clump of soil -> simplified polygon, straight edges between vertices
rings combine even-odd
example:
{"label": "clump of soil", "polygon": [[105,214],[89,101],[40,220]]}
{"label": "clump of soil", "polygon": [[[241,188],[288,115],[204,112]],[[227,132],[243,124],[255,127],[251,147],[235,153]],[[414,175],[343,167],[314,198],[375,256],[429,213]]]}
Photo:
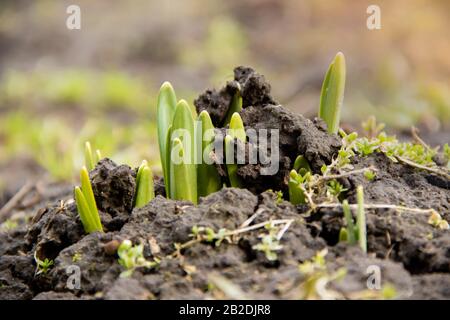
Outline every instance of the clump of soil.
{"label": "clump of soil", "polygon": [[[133,210],[133,197],[136,186],[136,169],[103,159],[90,174],[94,192],[105,232],[86,235],[79,219],[71,188],[59,193],[58,198],[41,196],[40,200],[28,208],[15,209],[12,216],[30,217],[13,229],[0,232],[0,299],[167,299],[252,298],[257,299],[346,298],[382,297],[383,288],[394,287],[398,298],[450,298],[450,231],[434,228],[428,222],[428,215],[420,212],[366,209],[367,223],[368,255],[357,247],[338,242],[339,229],[344,225],[341,209],[321,209],[311,214],[305,206],[294,206],[267,189],[286,190],[286,177],[297,154],[304,154],[315,172],[333,159],[341,144],[339,137],[327,133],[325,124],[319,120],[310,120],[287,111],[270,96],[270,86],[263,77],[249,68],[240,67],[235,70],[235,80],[219,91],[209,90],[196,99],[197,110],[208,110],[219,128],[226,114],[230,100],[239,87],[244,101],[241,115],[247,128],[280,129],[280,171],[274,176],[262,176],[260,164],[241,164],[238,172],[244,183],[244,189],[225,188],[200,200],[198,206],[188,202],[165,199],[162,178],[155,178],[156,197],[144,207]],[[352,175],[339,180],[346,188],[349,201],[354,204],[356,185],[364,185],[366,204],[393,204],[419,208],[434,208],[446,219],[450,218],[450,198],[449,181],[428,172],[418,170],[400,163],[394,163],[382,154],[375,153],[366,157],[354,157],[351,162],[356,169],[371,166],[377,168],[376,178],[370,182],[361,175]],[[143,255],[149,261],[160,261],[154,268],[137,267],[130,277],[120,277],[124,269],[118,262],[117,247],[125,239],[144,246]],[[196,241],[195,230],[241,231],[217,241]],[[309,290],[304,284],[317,276],[327,283],[327,290],[319,292]],[[369,271],[375,269],[381,273],[379,289],[368,288]],[[37,270],[34,255],[41,260],[50,259],[55,263],[45,272]],[[275,249],[268,252],[263,250],[266,237],[279,240]],[[74,270],[79,272],[79,286],[72,286]],[[236,287],[233,293],[223,290],[223,282]],[[317,254],[324,256],[324,262],[317,264]],[[310,273],[303,271],[309,262]]]}

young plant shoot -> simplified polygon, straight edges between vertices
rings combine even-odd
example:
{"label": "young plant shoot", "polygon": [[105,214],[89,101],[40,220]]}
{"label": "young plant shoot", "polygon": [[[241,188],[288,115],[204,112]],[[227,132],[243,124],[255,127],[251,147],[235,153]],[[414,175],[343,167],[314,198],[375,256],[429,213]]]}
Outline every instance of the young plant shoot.
{"label": "young plant shoot", "polygon": [[234,95],[230,104],[225,121],[224,120],[223,126],[225,126],[229,124],[234,113],[239,113],[242,109],[242,97],[240,91],[240,86],[238,82],[238,88],[239,88]]}
{"label": "young plant shoot", "polygon": [[244,125],[239,113],[235,112],[232,116],[230,121],[229,130],[229,134],[226,135],[224,140],[225,146],[226,159],[229,182],[232,187],[241,188],[242,184],[237,174],[238,166],[235,162],[235,151],[234,153],[235,145],[235,139],[236,139],[244,143],[246,142],[246,135]]}
{"label": "young plant shoot", "polygon": [[189,106],[185,100],[180,100],[177,104],[172,124],[169,130],[170,135],[170,139],[167,146],[169,163],[168,170],[169,179],[165,181],[170,184],[169,190],[170,192],[170,198],[178,200],[187,200],[197,204],[197,172],[194,157],[194,143],[195,137],[193,116]]}
{"label": "young plant shoot", "polygon": [[304,156],[299,155],[294,162],[294,166],[293,170],[291,170],[288,184],[289,196],[290,202],[295,205],[300,204],[305,204],[306,202],[304,191],[306,184],[311,177],[311,169],[308,162]]}
{"label": "young plant shoot", "polygon": [[358,243],[361,248],[364,252],[367,252],[366,222],[365,216],[364,203],[364,197],[363,190],[362,186],[357,186],[357,206],[356,225],[354,224],[353,219],[348,201],[344,200],[342,205],[344,213],[344,217],[346,222],[346,227],[341,229],[339,236],[339,241],[345,241],[352,245]]}
{"label": "young plant shoot", "polygon": [[80,218],[86,233],[90,233],[98,231],[103,232],[101,222],[95,200],[88,172],[85,166],[80,171],[81,187],[75,187],[75,198],[78,211],[80,215]]}
{"label": "young plant shoot", "polygon": [[339,128],[341,110],[344,96],[346,72],[345,58],[343,54],[339,51],[330,65],[324,79],[321,92],[319,112],[319,117],[325,121],[328,127],[328,132],[333,133],[337,133]]}
{"label": "young plant shoot", "polygon": [[167,151],[170,137],[169,132],[170,127],[172,123],[177,101],[174,89],[169,82],[164,82],[161,87],[159,93],[157,103],[157,127],[160,156],[165,183],[166,194],[170,195],[169,187],[170,187],[168,170],[170,158],[167,157]]}
{"label": "young plant shoot", "polygon": [[152,200],[155,196],[154,192],[153,179],[153,175],[151,170],[146,160],[144,160],[138,170],[136,178],[136,187],[135,202],[134,206],[137,208],[143,207]]}
{"label": "young plant shoot", "polygon": [[[198,196],[206,196],[221,189],[222,187],[222,183],[221,178],[212,162],[211,156],[211,152],[213,152],[214,142],[214,127],[208,112],[204,110],[200,114],[198,118],[201,126],[201,136],[199,137],[202,148],[201,149],[201,163],[197,167],[197,184]],[[210,161],[205,162],[205,158]]]}
{"label": "young plant shoot", "polygon": [[98,149],[93,153],[90,142],[88,141],[86,142],[85,143],[85,153],[84,151],[85,159],[85,164],[86,168],[90,171],[94,169],[96,165],[102,158],[101,152]]}

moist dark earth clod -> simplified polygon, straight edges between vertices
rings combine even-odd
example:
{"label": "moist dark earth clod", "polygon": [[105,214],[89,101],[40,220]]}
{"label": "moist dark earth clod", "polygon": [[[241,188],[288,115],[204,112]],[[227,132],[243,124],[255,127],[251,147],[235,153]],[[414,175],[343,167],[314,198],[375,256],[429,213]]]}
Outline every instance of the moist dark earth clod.
{"label": "moist dark earth clod", "polygon": [[[226,188],[200,199],[198,206],[186,201],[176,201],[164,198],[163,178],[155,177],[156,197],[144,207],[133,210],[136,170],[108,159],[102,160],[90,174],[94,192],[105,232],[86,235],[79,219],[71,188],[59,193],[58,198],[48,195],[27,209],[16,209],[11,217],[20,216],[20,223],[15,229],[0,231],[0,299],[208,299],[212,298],[297,299],[306,297],[304,282],[309,279],[307,274],[300,272],[299,265],[312,260],[319,252],[326,253],[324,266],[318,271],[328,283],[325,298],[351,299],[377,296],[381,291],[368,289],[369,270],[378,269],[381,275],[380,287],[394,286],[399,299],[450,299],[450,231],[437,229],[429,224],[427,214],[414,212],[379,209],[366,209],[368,253],[364,253],[357,247],[338,242],[339,231],[343,224],[343,215],[340,209],[322,209],[310,215],[304,206],[294,206],[267,189],[286,191],[286,177],[297,154],[304,154],[316,173],[324,163],[329,163],[341,145],[337,136],[328,134],[324,123],[291,113],[276,103],[270,95],[270,86],[263,77],[250,68],[240,67],[235,70],[235,80],[219,91],[209,90],[196,99],[197,110],[208,110],[219,128],[226,114],[231,97],[239,87],[244,98],[241,115],[247,129],[280,129],[280,171],[274,176],[261,176],[261,164],[243,164],[237,169],[245,188]],[[390,160],[382,154],[375,153],[366,157],[353,157],[354,169],[373,166],[377,169],[376,179],[369,181],[361,174],[339,180],[348,189],[346,195],[351,203],[355,203],[355,190],[358,185],[364,185],[366,204],[391,204],[420,208],[433,208],[446,219],[450,219],[450,198],[449,181],[426,172]],[[125,239],[144,245],[144,256],[148,261],[161,260],[155,268],[136,268],[130,278],[120,277],[124,269],[118,262],[117,245]],[[220,245],[206,242],[196,243],[177,252],[175,244],[191,242],[193,226],[230,231],[258,224],[266,226],[224,239]],[[269,232],[268,222],[280,220],[289,221],[290,225],[282,235],[276,261],[270,261],[265,253],[255,248]],[[34,254],[41,260],[48,258],[55,262],[46,273],[38,273]],[[230,296],[221,291],[218,278],[239,288],[238,296]],[[74,272],[80,273],[79,286],[71,286]],[[342,278],[333,279],[342,272]]]}

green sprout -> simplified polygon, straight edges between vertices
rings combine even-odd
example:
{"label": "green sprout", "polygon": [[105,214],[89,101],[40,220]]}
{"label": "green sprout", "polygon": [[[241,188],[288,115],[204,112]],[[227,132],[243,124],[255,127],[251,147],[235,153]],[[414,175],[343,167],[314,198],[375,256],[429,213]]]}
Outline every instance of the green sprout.
{"label": "green sprout", "polygon": [[103,230],[98,210],[96,205],[95,198],[93,192],[92,187],[86,167],[83,167],[80,173],[81,187],[75,187],[75,198],[78,211],[80,215],[80,218],[86,233],[90,233],[98,231],[103,233]]}
{"label": "green sprout", "polygon": [[339,239],[341,241],[345,241],[352,245],[358,243],[361,248],[363,252],[367,252],[366,222],[364,206],[364,195],[362,186],[357,186],[357,207],[356,226],[353,222],[353,218],[350,209],[350,207],[347,200],[344,200],[342,205],[345,219],[346,223],[346,227],[340,230]]}
{"label": "green sprout", "polygon": [[86,142],[85,143],[85,154],[84,152],[85,158],[85,165],[89,171],[93,170],[98,162],[102,159],[101,151],[97,149],[94,154],[92,151],[91,145],[89,141],[88,141]]}
{"label": "green sprout", "polygon": [[198,183],[197,188],[198,192],[198,196],[206,196],[221,189],[222,187],[222,182],[219,174],[213,163],[205,163],[204,159],[208,159],[211,160],[211,153],[213,152],[214,142],[214,127],[208,112],[204,109],[199,115],[198,119],[201,124],[201,132],[202,136],[200,137],[201,141],[201,157],[201,163],[197,167],[197,179]]}
{"label": "green sprout", "polygon": [[144,248],[143,244],[133,246],[131,240],[125,240],[119,245],[117,253],[119,257],[118,261],[121,266],[126,269],[119,276],[123,278],[131,276],[135,269],[139,267],[151,268],[155,267],[159,264],[160,260],[155,258],[155,261],[147,261],[144,256],[143,253]]}
{"label": "green sprout", "polygon": [[37,265],[36,271],[36,275],[42,274],[46,274],[49,270],[54,264],[54,261],[47,258],[43,259],[45,260],[41,260],[37,257],[36,250],[34,254],[34,259]]}
{"label": "green sprout", "polygon": [[181,200],[187,200],[197,204],[198,199],[197,192],[197,172],[194,159],[195,141],[195,135],[193,113],[186,100],[180,100],[177,104],[174,88],[166,81],[161,87],[158,98],[157,105],[157,116],[158,138],[166,192],[167,196],[172,199]]}
{"label": "green sprout", "polygon": [[230,122],[229,129],[229,133],[225,137],[225,150],[227,162],[227,170],[230,186],[239,188],[243,185],[241,181],[237,174],[238,166],[234,161],[234,153],[235,139],[239,140],[244,143],[246,142],[246,135],[244,125],[239,113],[235,112],[232,116]]}
{"label": "green sprout", "polygon": [[368,170],[364,172],[364,175],[367,180],[370,181],[374,180],[376,176],[376,173],[375,172],[371,170]]}
{"label": "green sprout", "polygon": [[327,190],[331,196],[338,198],[342,193],[348,190],[348,189],[343,187],[343,185],[336,180],[331,180],[327,185]]}
{"label": "green sprout", "polygon": [[225,121],[224,120],[223,126],[225,126],[229,124],[234,113],[239,113],[242,109],[242,97],[240,91],[240,86],[238,82],[239,91],[238,89],[236,93],[235,93],[230,104]]}
{"label": "green sprout", "polygon": [[155,196],[153,182],[153,175],[151,170],[146,160],[144,160],[139,168],[137,172],[136,181],[136,190],[134,208],[140,208],[144,206],[152,200]]}
{"label": "green sprout", "polygon": [[195,141],[194,122],[191,110],[189,106],[185,100],[180,100],[177,104],[172,124],[169,130],[170,138],[168,142],[167,158],[169,161],[168,171],[169,179],[167,180],[169,184],[170,198],[178,200],[187,200],[196,203],[198,199],[197,194],[197,172],[194,160]]}
{"label": "green sprout", "polygon": [[168,171],[169,169],[168,148],[170,137],[169,130],[172,124],[176,106],[177,102],[175,92],[173,88],[169,82],[164,82],[161,87],[159,93],[157,103],[157,124],[158,138],[161,162],[162,165],[165,182],[166,193],[169,197],[170,193],[169,188],[170,188]]}
{"label": "green sprout", "polygon": [[345,82],[346,74],[345,57],[340,51],[335,57],[328,70],[325,76],[321,92],[319,112],[319,117],[324,120],[328,127],[328,132],[333,133],[337,133],[339,128],[340,118],[340,114],[344,96]]}
{"label": "green sprout", "polygon": [[265,229],[268,230],[268,234],[263,234],[259,236],[261,242],[253,246],[252,245],[252,249],[263,252],[269,261],[276,261],[278,258],[277,251],[281,250],[284,247],[280,243],[277,237],[277,228],[273,226],[270,222],[265,225]]}
{"label": "green sprout", "polygon": [[305,192],[307,183],[311,180],[312,174],[310,166],[308,162],[304,156],[299,155],[294,162],[294,166],[293,170],[291,170],[288,183],[289,197],[290,202],[295,205],[300,204],[306,204]]}

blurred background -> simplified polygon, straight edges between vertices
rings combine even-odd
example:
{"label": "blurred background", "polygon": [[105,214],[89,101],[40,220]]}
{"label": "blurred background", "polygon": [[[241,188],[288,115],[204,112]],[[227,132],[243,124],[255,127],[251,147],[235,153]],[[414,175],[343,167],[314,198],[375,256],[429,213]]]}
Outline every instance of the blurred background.
{"label": "blurred background", "polygon": [[[34,175],[72,182],[82,164],[84,142],[88,140],[105,155],[118,162],[137,166],[143,158],[150,160],[155,170],[159,170],[158,149],[156,143],[155,108],[157,91],[164,80],[171,81],[177,92],[177,96],[191,101],[207,87],[219,87],[232,78],[234,66],[247,65],[254,67],[270,81],[274,98],[293,111],[312,117],[316,115],[322,80],[330,62],[338,50],[344,52],[347,62],[347,82],[342,120],[348,128],[358,129],[362,120],[371,115],[386,123],[390,131],[401,135],[414,125],[419,127],[426,140],[433,144],[450,142],[450,37],[450,2],[446,0],[349,1],[309,0],[300,1],[256,0],[225,1],[215,0],[150,1],[88,0],[54,1],[2,0],[0,4],[0,189],[23,184]],[[81,30],[67,30],[66,25],[66,7],[75,3],[81,7]],[[372,3],[381,7],[381,30],[368,30],[366,26],[367,8]]]}

